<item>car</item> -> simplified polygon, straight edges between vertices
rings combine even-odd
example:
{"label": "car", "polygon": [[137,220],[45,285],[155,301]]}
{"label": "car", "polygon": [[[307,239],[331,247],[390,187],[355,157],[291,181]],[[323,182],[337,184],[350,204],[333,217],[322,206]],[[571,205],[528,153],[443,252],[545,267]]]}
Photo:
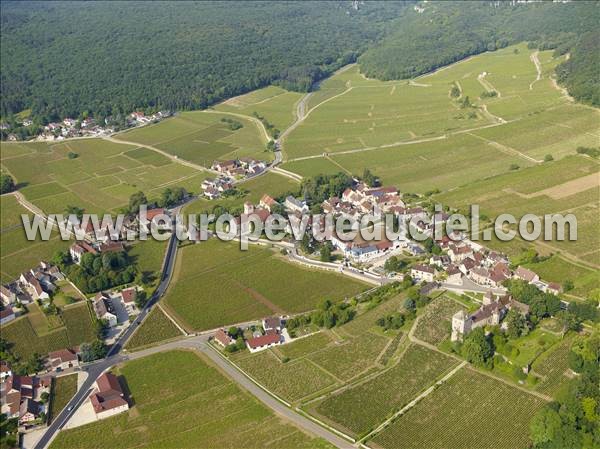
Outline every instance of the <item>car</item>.
{"label": "car", "polygon": [[73,410],[74,407],[72,405],[68,407],[67,410],[68,412],[69,410],[69,412]]}

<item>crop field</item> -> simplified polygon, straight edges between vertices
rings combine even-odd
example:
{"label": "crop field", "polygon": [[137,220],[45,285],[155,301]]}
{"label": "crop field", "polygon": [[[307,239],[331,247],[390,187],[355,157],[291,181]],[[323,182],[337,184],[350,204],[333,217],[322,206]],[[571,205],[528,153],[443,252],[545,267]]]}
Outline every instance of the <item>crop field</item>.
{"label": "crop field", "polygon": [[[113,212],[127,204],[130,194],[142,190],[150,197],[157,196],[164,188],[178,186],[182,183],[192,191],[198,192],[202,181],[208,174],[180,164],[160,154],[143,148],[115,143],[100,139],[79,139],[61,143],[48,144],[42,143],[20,143],[18,148],[25,148],[29,152],[14,156],[11,143],[1,143],[2,167],[12,174],[16,181],[23,186],[20,191],[30,201],[46,213],[64,213],[65,208],[70,205],[81,207],[88,213],[102,213]],[[69,153],[77,154],[76,158],[68,158]]]}
{"label": "crop field", "polygon": [[572,338],[566,338],[556,345],[550,350],[540,356],[531,367],[534,374],[541,376],[536,385],[536,390],[549,395],[555,395],[568,381],[566,374],[568,370],[568,356],[572,342]]}
{"label": "crop field", "polygon": [[430,85],[424,87],[410,84],[406,81],[386,82],[365,79],[358,72],[358,66],[355,66],[331,78],[345,83],[345,90],[313,106],[304,122],[286,139],[285,152],[290,159],[305,156],[386,145],[442,135],[450,131],[483,126],[494,122],[482,114],[477,113],[471,118],[448,97],[449,86],[444,84]]}
{"label": "crop field", "polygon": [[160,308],[155,307],[141,325],[127,342],[125,349],[132,351],[160,342],[178,337],[182,335],[180,331],[166,315],[162,312]]}
{"label": "crop field", "polygon": [[[178,260],[175,275],[165,299],[166,306],[183,322],[192,329],[201,330],[262,317],[273,312],[300,312],[313,309],[320,299],[327,298],[337,301],[352,296],[365,288],[363,284],[334,273],[307,269],[298,264],[291,263],[268,249],[251,245],[248,251],[241,251],[236,243],[224,243],[215,238],[199,244],[184,247]],[[303,292],[300,297],[296,292]]]}
{"label": "crop field", "polygon": [[415,337],[430,344],[437,345],[446,339],[450,337],[452,316],[461,309],[465,311],[465,307],[452,299],[445,296],[436,299],[430,304],[426,308],[422,315],[418,319],[414,334]]}
{"label": "crop field", "polygon": [[[529,446],[529,420],[544,404],[543,400],[469,369],[462,369],[436,390],[366,443],[372,447],[388,449],[409,449],[413,448],[444,449],[450,448],[461,449],[509,449]],[[510,429],[510,431],[499,431],[499,429]]]}
{"label": "crop field", "polygon": [[399,362],[389,369],[363,383],[359,383],[329,397],[315,405],[311,405],[309,412],[318,416],[343,431],[356,435],[362,435],[374,428],[397,409],[399,409],[458,364],[454,359],[420,346],[413,346],[409,347]]}
{"label": "crop field", "polygon": [[321,331],[299,339],[293,342],[272,349],[275,353],[280,354],[284,357],[287,357],[291,360],[303,357],[324,348],[335,339],[334,335],[328,331]]}
{"label": "crop field", "polygon": [[[65,449],[81,447],[82,441],[90,448],[118,447],[123,448],[146,447],[212,447],[245,448],[278,447],[306,449],[324,449],[332,447],[323,441],[308,435],[274,414],[255,398],[241,389],[210,364],[193,352],[183,351],[175,351],[156,354],[126,363],[119,371],[131,394],[134,404],[128,412],[80,427],[60,432],[50,447]],[[164,382],[165,379],[177,379],[177,382]]]}
{"label": "crop field", "polygon": [[95,327],[87,302],[66,307],[62,310],[62,320],[65,326],[49,331],[46,327],[46,333],[40,336],[36,332],[34,322],[38,316],[32,320],[26,315],[2,327],[2,337],[12,345],[10,350],[25,360],[35,352],[43,355],[56,350],[78,345],[84,342],[92,342],[95,337]]}
{"label": "crop field", "polygon": [[75,394],[77,390],[77,374],[71,374],[66,376],[54,377],[50,397],[49,422],[61,412]]}
{"label": "crop field", "polygon": [[21,220],[21,214],[32,216],[26,209],[19,204],[13,195],[3,195],[0,199],[1,224],[0,229],[0,262],[1,269],[0,278],[3,283],[11,281],[18,277],[20,273],[35,266],[41,260],[49,259],[56,251],[65,249],[69,243],[61,241],[57,233],[53,233],[52,238],[48,241],[43,241],[39,238],[35,241],[27,241]]}
{"label": "crop field", "polygon": [[[163,121],[119,134],[115,137],[125,142],[138,143],[152,146],[175,156],[206,167],[210,167],[214,160],[241,157],[253,157],[263,160],[272,160],[272,153],[265,150],[266,138],[253,120],[238,116],[233,116],[228,114],[197,111],[180,113],[176,116]],[[227,123],[221,122],[223,118],[233,119],[243,124],[242,128],[234,131],[228,128]]]}
{"label": "crop field", "polygon": [[376,327],[376,322],[378,318],[403,310],[403,306],[406,296],[405,294],[400,294],[359,315],[349,322],[341,326],[338,330],[339,334],[355,337],[359,337],[366,333],[370,329]]}
{"label": "crop field", "polygon": [[318,392],[335,384],[336,380],[330,375],[305,358],[282,363],[271,351],[267,350],[237,360],[236,364],[258,382],[277,395],[290,402],[294,402]]}
{"label": "crop field", "polygon": [[303,94],[296,92],[290,92],[276,86],[270,86],[265,88],[253,91],[247,94],[229,99],[213,108],[218,111],[229,112],[250,116],[255,112],[264,118],[276,128],[282,131],[291,125],[294,120],[295,104],[302,98]]}
{"label": "crop field", "polygon": [[264,194],[269,194],[271,197],[276,198],[290,192],[296,195],[300,189],[300,184],[292,179],[272,172],[268,172],[258,177],[236,185],[236,189],[243,194],[232,198],[221,198],[214,200],[210,200],[201,198],[185,206],[184,211],[185,214],[209,212],[217,205],[230,209],[243,206],[244,202],[249,201],[256,205]]}

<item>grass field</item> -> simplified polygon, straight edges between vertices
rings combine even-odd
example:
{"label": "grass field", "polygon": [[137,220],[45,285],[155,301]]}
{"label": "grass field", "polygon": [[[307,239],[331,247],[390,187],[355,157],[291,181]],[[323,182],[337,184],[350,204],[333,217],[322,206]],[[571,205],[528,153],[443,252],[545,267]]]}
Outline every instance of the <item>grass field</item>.
{"label": "grass field", "polygon": [[575,264],[558,255],[552,257],[539,263],[527,264],[526,267],[534,271],[545,281],[554,282],[561,284],[567,280],[573,280],[575,288],[567,293],[571,294],[584,296],[592,290],[596,288],[600,288],[600,272],[584,266]]}
{"label": "grass field", "polygon": [[388,370],[364,382],[351,387],[327,398],[321,402],[310,406],[309,412],[318,416],[343,431],[355,435],[362,435],[374,428],[395,411],[407,403],[458,364],[454,359],[419,346],[413,346],[409,347],[398,363]]}
{"label": "grass field", "polygon": [[[388,449],[409,449],[413,448],[444,449],[509,449],[529,446],[529,420],[544,403],[541,399],[471,370],[463,368],[440,387],[366,443],[372,447]],[[506,432],[500,429],[511,429]]]}
{"label": "grass field", "polygon": [[334,273],[311,270],[287,261],[273,251],[252,245],[248,251],[241,251],[235,243],[224,243],[214,238],[200,244],[183,247],[177,262],[175,275],[165,299],[165,304],[174,315],[191,329],[201,330],[262,317],[275,312],[299,312],[313,309],[321,298],[329,298],[337,301],[353,295],[365,288],[363,284]]}
{"label": "grass field", "polygon": [[465,307],[447,296],[443,296],[436,299],[426,307],[423,313],[418,319],[414,334],[415,337],[421,340],[434,345],[439,345],[441,342],[450,337],[451,329],[452,316],[461,309],[465,311]]}
{"label": "grass field", "polygon": [[255,112],[264,118],[276,128],[282,131],[291,125],[295,117],[295,104],[302,98],[303,94],[296,92],[290,92],[276,86],[270,86],[265,88],[253,91],[247,94],[232,98],[214,107],[217,111],[229,112],[251,116]]}
{"label": "grass field", "polygon": [[150,239],[145,241],[139,241],[132,245],[128,251],[128,256],[131,257],[139,272],[149,276],[152,280],[150,287],[146,290],[149,295],[151,291],[157,285],[160,279],[161,270],[168,244],[168,241],[161,241]]}
{"label": "grass field", "polygon": [[48,423],[61,412],[75,394],[77,390],[77,374],[71,374],[69,375],[57,377],[53,379],[52,390],[50,396],[50,406],[48,418]]}
{"label": "grass field", "polygon": [[[42,312],[25,315],[10,323],[2,326],[2,338],[6,340],[12,345],[10,351],[22,358],[26,359],[34,353],[44,355],[49,352],[78,345],[84,342],[92,342],[95,338],[95,325],[87,302],[66,307],[62,310],[62,320],[65,325],[50,331],[47,325],[44,329],[40,320]],[[42,333],[36,333],[36,328]]]}
{"label": "grass field", "polygon": [[[255,122],[247,118],[221,113],[214,113],[202,111],[183,112],[174,117],[164,120],[157,124],[146,126],[119,134],[116,138],[124,141],[150,145],[175,156],[206,167],[210,167],[214,160],[244,157],[253,157],[267,161],[273,158],[272,152],[268,152],[265,147],[266,138]],[[233,119],[241,123],[243,127],[237,130],[233,131],[228,128],[227,123],[221,122],[223,118]]]}
{"label": "grass field", "polygon": [[[308,435],[275,415],[261,403],[240,388],[202,358],[191,352],[175,351],[157,354],[126,363],[119,371],[126,382],[134,403],[129,412],[81,427],[60,432],[50,447],[63,449],[78,448],[84,443],[89,448],[117,447],[122,448],[145,447],[161,447],[165,448],[188,447],[256,448],[273,447],[307,449],[323,449],[332,447],[323,441]],[[165,382],[165,379],[177,379],[173,382]]]}
{"label": "grass field", "polygon": [[[195,193],[199,191],[202,180],[206,178],[207,173],[179,164],[156,152],[142,148],[110,142],[100,139],[78,139],[60,143],[47,144],[43,143],[22,143],[16,144],[19,151],[13,151],[14,144],[2,142],[0,149],[2,168],[7,170],[21,186],[20,190],[26,198],[47,213],[63,213],[67,205],[79,206],[89,213],[100,213],[113,212],[126,205],[131,194],[141,190],[151,197],[157,197],[165,187],[184,186]],[[78,157],[71,159],[66,155],[73,151]]]}
{"label": "grass field", "polygon": [[173,339],[182,335],[178,328],[167,317],[158,307],[155,307],[141,325],[127,342],[125,349],[132,351],[167,340]]}

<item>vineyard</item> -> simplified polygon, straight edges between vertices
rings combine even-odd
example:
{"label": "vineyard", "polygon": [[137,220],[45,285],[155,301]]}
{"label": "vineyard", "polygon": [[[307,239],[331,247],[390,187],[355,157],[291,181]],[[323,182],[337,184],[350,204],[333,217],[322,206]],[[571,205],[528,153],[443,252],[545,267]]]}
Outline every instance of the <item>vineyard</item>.
{"label": "vineyard", "polygon": [[281,362],[274,354],[267,350],[238,360],[237,365],[266,388],[287,401],[294,402],[317,392],[334,384],[335,380],[308,360],[302,359],[285,363]]}
{"label": "vineyard", "polygon": [[160,308],[155,307],[150,313],[141,326],[128,341],[124,349],[133,350],[167,340],[181,336],[181,333],[172,321],[164,314]]}
{"label": "vineyard", "polygon": [[362,435],[374,428],[394,412],[399,409],[458,364],[454,359],[419,346],[411,346],[397,364],[390,369],[367,381],[347,389],[338,394],[329,397],[317,405],[310,411],[340,425],[356,435]]}
{"label": "vineyard", "polygon": [[450,336],[451,330],[451,324],[452,316],[460,310],[465,310],[465,307],[450,298],[444,296],[435,300],[427,306],[423,314],[419,317],[414,334],[415,337],[430,344],[437,345]]}
{"label": "vineyard", "polygon": [[533,372],[543,377],[538,382],[536,386],[536,390],[549,395],[554,395],[566,383],[565,373],[568,369],[568,356],[572,341],[570,338],[566,338],[549,351],[538,358],[532,366]]}
{"label": "vineyard", "polygon": [[543,400],[469,369],[463,368],[440,387],[374,437],[367,445],[389,449],[490,449],[508,449],[528,447],[529,421],[532,415],[544,404]]}

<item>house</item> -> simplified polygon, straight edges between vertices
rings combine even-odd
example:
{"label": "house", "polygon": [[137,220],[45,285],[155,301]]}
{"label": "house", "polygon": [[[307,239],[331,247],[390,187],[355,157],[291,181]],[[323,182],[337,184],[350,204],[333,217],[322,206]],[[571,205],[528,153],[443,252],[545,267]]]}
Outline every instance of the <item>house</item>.
{"label": "house", "polygon": [[117,325],[117,317],[114,313],[113,305],[109,296],[106,293],[100,292],[96,294],[94,299],[93,304],[94,311],[98,319],[105,319],[108,323],[109,327],[113,327]]}
{"label": "house", "polygon": [[77,354],[73,349],[61,349],[61,350],[50,352],[48,355],[48,363],[51,370],[57,371],[61,371],[70,368],[79,366],[79,362]]}
{"label": "house", "polygon": [[19,280],[25,287],[29,292],[34,299],[43,301],[49,299],[50,295],[43,289],[41,284],[39,280],[30,272],[25,272],[27,273],[22,273]]}
{"label": "house", "polygon": [[457,245],[450,245],[448,252],[448,254],[452,262],[456,264],[460,263],[468,257],[473,256],[473,252],[472,248],[466,245],[459,246]]}
{"label": "house", "polygon": [[24,398],[21,402],[19,410],[19,425],[26,425],[31,423],[39,417],[40,407],[38,403],[29,398]]}
{"label": "house", "polygon": [[164,208],[155,208],[146,210],[145,217],[141,217],[138,213],[137,220],[140,231],[142,229],[147,233],[151,232],[152,225],[156,226],[160,229],[168,229],[172,226],[170,220],[164,220],[165,216],[169,216],[167,212]]}
{"label": "house", "polygon": [[224,347],[225,347],[233,343],[234,341],[224,329],[218,329],[213,336],[214,340],[219,344]]}
{"label": "house", "polygon": [[264,194],[261,198],[259,204],[262,208],[269,210],[269,212],[272,212],[271,208],[279,203],[276,201],[270,196],[266,194]]}
{"label": "house", "polygon": [[10,305],[0,310],[0,325],[3,325],[8,323],[14,320],[16,316],[13,309]]}
{"label": "house", "polygon": [[0,361],[0,382],[4,382],[6,378],[12,376],[12,369],[10,363],[6,361]]}
{"label": "house", "polygon": [[300,201],[290,195],[290,196],[286,197],[284,204],[285,208],[289,211],[294,212],[306,213],[308,211],[308,207],[305,202]]}
{"label": "house", "polygon": [[526,281],[526,282],[531,283],[537,282],[540,279],[538,275],[532,271],[521,266],[520,265],[514,273],[514,278]]}
{"label": "house", "polygon": [[446,270],[447,276],[446,282],[451,284],[458,285],[462,285],[462,273],[458,267],[454,265],[449,265]]}
{"label": "house", "polygon": [[74,263],[80,264],[82,256],[88,252],[92,254],[97,254],[98,252],[93,246],[84,241],[80,241],[73,244],[69,249],[70,256]]}
{"label": "house", "polygon": [[267,317],[262,320],[262,326],[265,331],[274,331],[279,332],[283,328],[281,319],[278,317]]}
{"label": "house", "polygon": [[268,332],[264,335],[259,336],[248,339],[246,342],[248,348],[252,353],[260,351],[281,344],[281,335],[275,331],[271,332]]}
{"label": "house", "polygon": [[101,253],[121,252],[125,251],[125,247],[123,243],[122,242],[108,241],[108,242],[100,244],[98,248]]}
{"label": "house", "polygon": [[139,313],[139,310],[136,305],[135,301],[137,296],[137,292],[136,288],[132,287],[121,291],[121,298],[124,306],[126,310],[129,315],[133,315]]}
{"label": "house", "polygon": [[435,272],[434,268],[426,265],[418,264],[411,267],[411,277],[418,281],[424,281],[431,282],[434,280]]}
{"label": "house", "polygon": [[123,412],[129,409],[129,403],[124,399],[124,394],[118,379],[114,374],[108,372],[101,375],[96,381],[96,391],[90,397],[91,404],[98,419],[103,419]]}
{"label": "house", "polygon": [[556,295],[560,294],[562,292],[562,288],[560,284],[552,282],[549,282],[547,286],[546,292]]}
{"label": "house", "polygon": [[239,162],[236,160],[228,160],[224,161],[214,161],[210,169],[217,171],[221,173],[225,173],[231,176],[236,170],[239,166]]}
{"label": "house", "polygon": [[7,306],[16,302],[16,294],[10,288],[10,287],[4,285],[0,285],[0,295],[1,303],[6,306]]}

